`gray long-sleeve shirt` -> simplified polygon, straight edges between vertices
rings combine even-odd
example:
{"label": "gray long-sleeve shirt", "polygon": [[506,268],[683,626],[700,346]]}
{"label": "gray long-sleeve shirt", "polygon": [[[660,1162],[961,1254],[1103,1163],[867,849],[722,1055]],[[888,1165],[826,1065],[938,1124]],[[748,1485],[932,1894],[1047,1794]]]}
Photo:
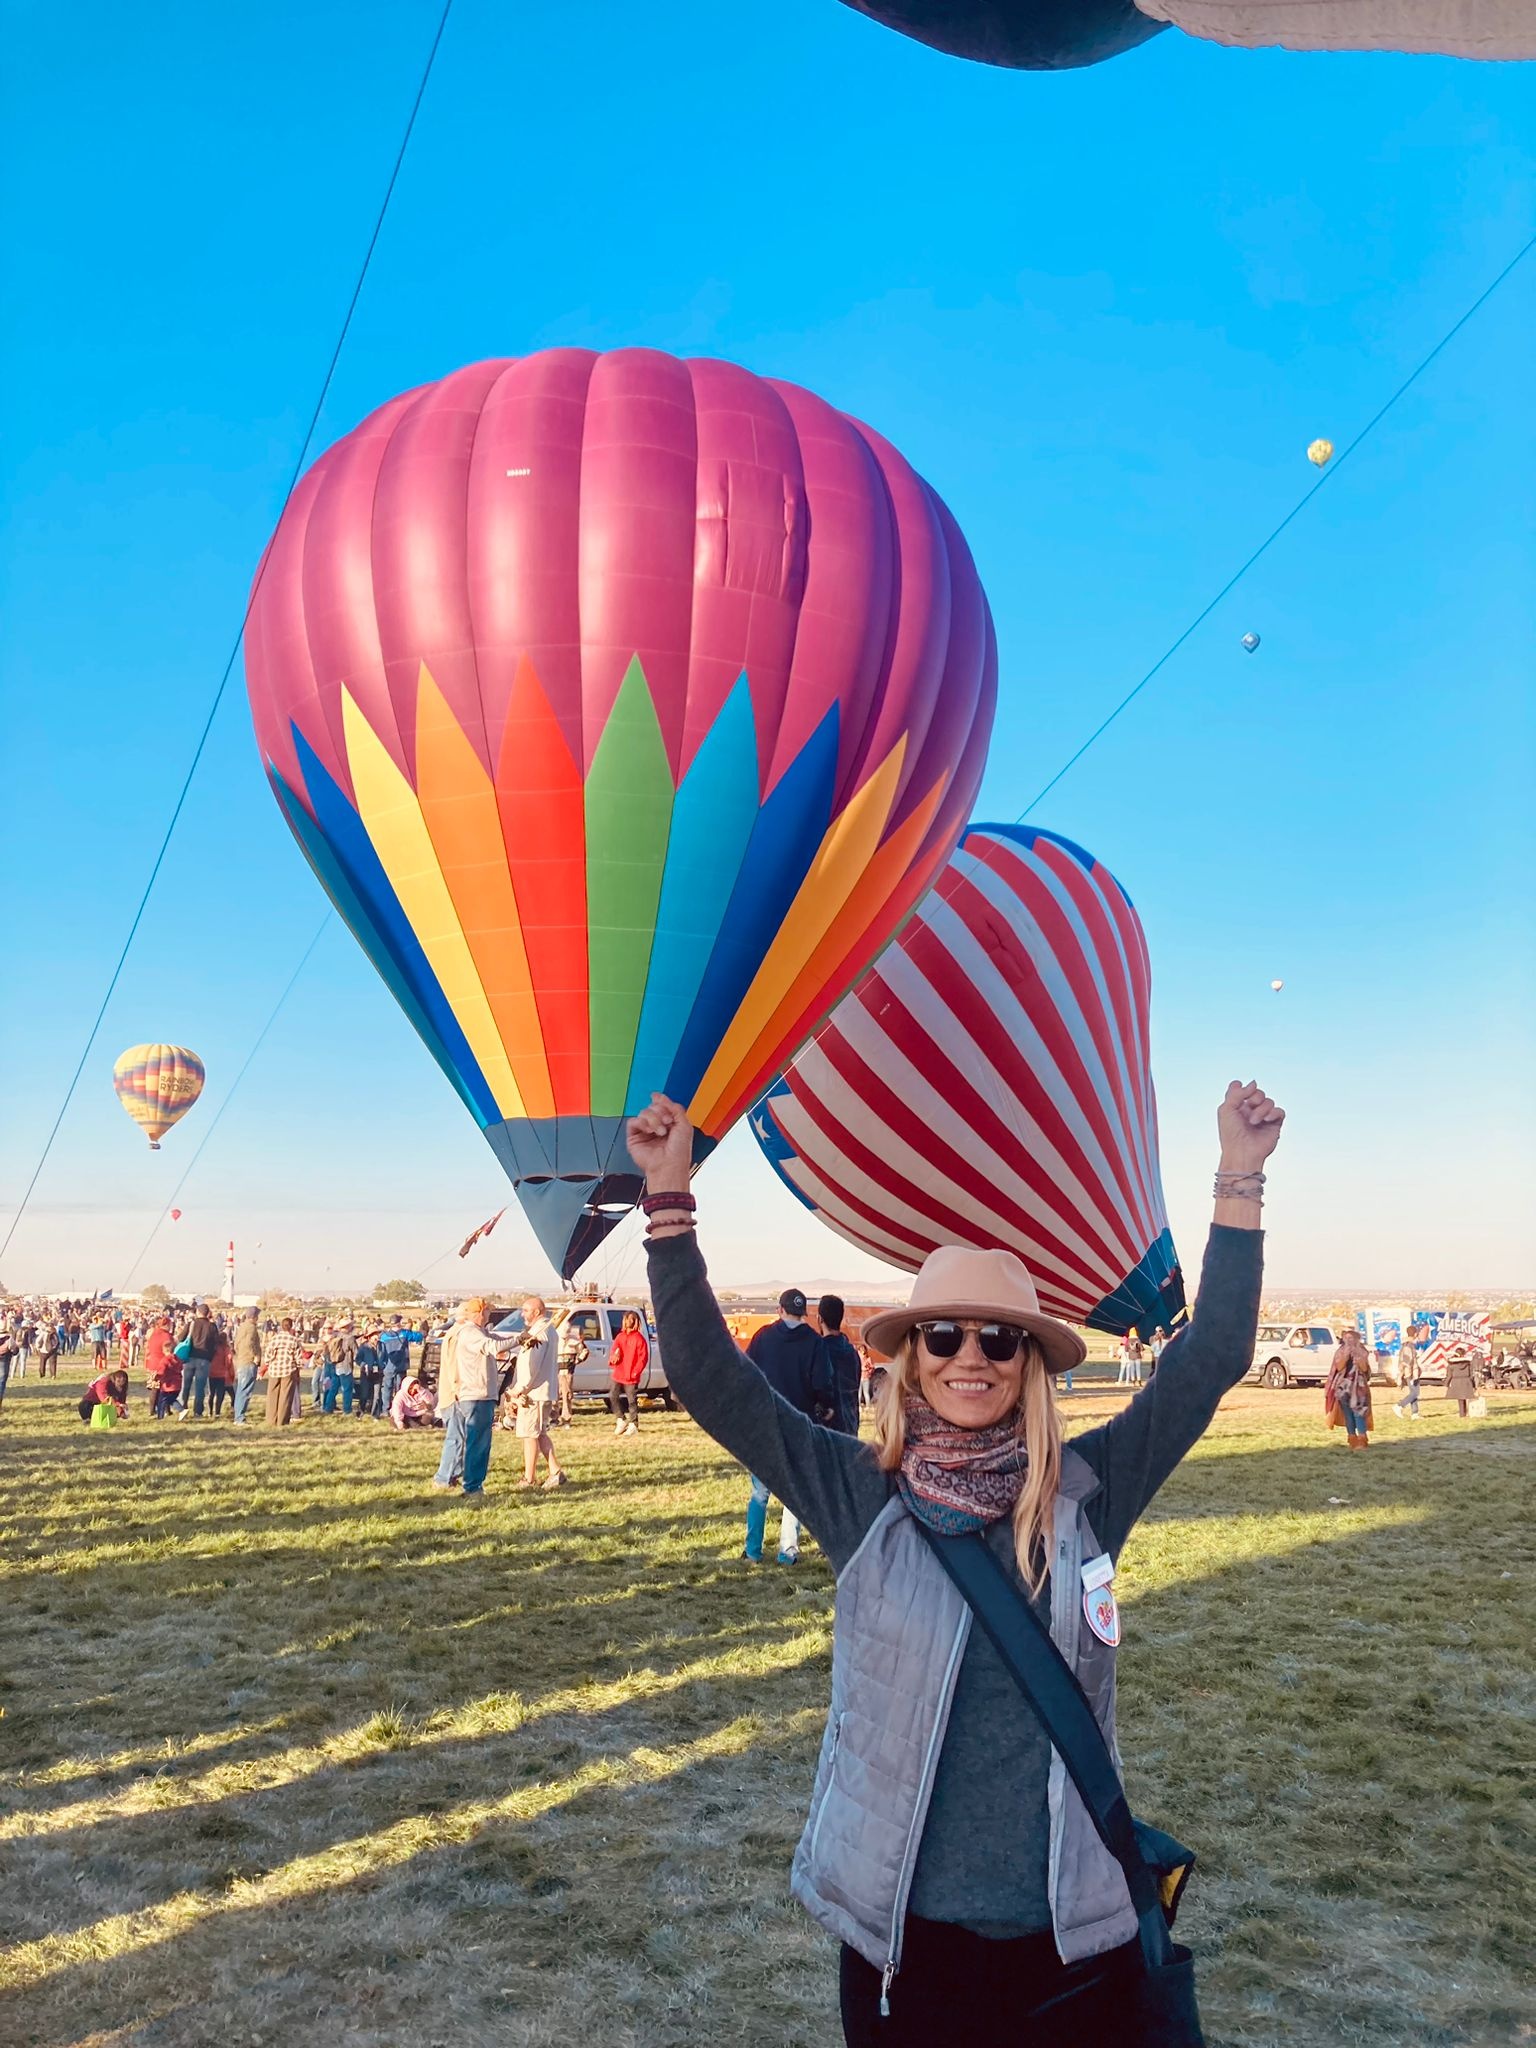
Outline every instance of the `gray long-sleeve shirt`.
{"label": "gray long-sleeve shirt", "polygon": [[[909,1901],[911,1912],[1002,1938],[1050,1926],[1047,1881],[1049,1744],[985,1635],[973,1629],[961,1666]],[[656,1322],[669,1380],[696,1421],[806,1522],[840,1573],[894,1490],[894,1478],[880,1470],[868,1445],[819,1426],[781,1400],[738,1349],[719,1312],[694,1235],[652,1240],[649,1257]],[[1101,1483],[1086,1505],[1090,1523],[1103,1547],[1117,1558],[1138,1516],[1208,1425],[1223,1394],[1240,1379],[1252,1361],[1262,1269],[1262,1233],[1215,1226],[1208,1243],[1195,1314],[1164,1351],[1156,1375],[1118,1415],[1072,1441]],[[989,1530],[988,1541],[1017,1579],[1010,1519]],[[1049,1625],[1049,1588],[1035,1602],[1043,1623]]]}

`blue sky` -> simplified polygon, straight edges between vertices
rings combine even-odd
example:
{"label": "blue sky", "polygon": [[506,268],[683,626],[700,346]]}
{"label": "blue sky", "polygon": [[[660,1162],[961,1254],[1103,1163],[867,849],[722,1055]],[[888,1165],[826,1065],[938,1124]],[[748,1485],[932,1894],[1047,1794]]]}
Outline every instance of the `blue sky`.
{"label": "blue sky", "polygon": [[[1012,818],[1307,486],[1313,435],[1344,445],[1536,226],[1536,76],[1511,65],[1225,52],[1170,34],[1111,64],[1057,77],[1006,74],[946,61],[826,1],[513,9],[458,0],[315,448],[396,391],[477,358],[566,343],[720,354],[810,386],[884,431],[944,494],[970,539],[998,621],[1003,689],[981,815]],[[1272,1186],[1270,1272],[1275,1282],[1414,1290],[1536,1281],[1536,917],[1530,883],[1536,530],[1536,256],[1520,269],[1036,817],[1105,858],[1135,896],[1150,935],[1165,1182],[1185,1257],[1197,1254],[1220,1088],[1256,1072],[1293,1113]],[[237,9],[12,3],[1,102],[9,263],[0,344],[0,681],[7,738],[0,1210],[18,1199],[74,1064],[216,684],[323,373],[438,12],[433,0]],[[103,1033],[2,1275],[10,1286],[120,1283],[325,907],[260,776],[238,670]],[[211,1285],[232,1234],[249,1285],[336,1286],[421,1270],[506,1197],[496,1162],[344,929],[332,927],[136,1277]],[[877,1270],[801,1213],[738,1134],[700,1179],[706,1243],[723,1280],[851,1278]],[[211,1076],[201,1109],[152,1156],[109,1091],[114,1052],[149,1036],[196,1046]],[[485,1250],[426,1272],[440,1285],[545,1277],[515,1211]],[[630,1232],[592,1271],[618,1283],[640,1268]]]}

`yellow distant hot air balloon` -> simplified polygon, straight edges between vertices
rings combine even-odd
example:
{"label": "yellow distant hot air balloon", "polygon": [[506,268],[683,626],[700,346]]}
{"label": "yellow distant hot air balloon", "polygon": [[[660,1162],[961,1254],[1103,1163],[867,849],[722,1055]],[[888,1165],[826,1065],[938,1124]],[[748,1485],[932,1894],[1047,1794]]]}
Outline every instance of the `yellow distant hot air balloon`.
{"label": "yellow distant hot air balloon", "polygon": [[1310,443],[1307,449],[1308,459],[1313,465],[1321,469],[1328,463],[1334,452],[1334,444],[1326,438],[1317,438]]}
{"label": "yellow distant hot air balloon", "polygon": [[116,1059],[113,1075],[113,1086],[126,1112],[145,1131],[152,1149],[160,1149],[159,1140],[198,1100],[205,1084],[205,1069],[199,1057],[188,1048],[152,1043],[130,1047]]}

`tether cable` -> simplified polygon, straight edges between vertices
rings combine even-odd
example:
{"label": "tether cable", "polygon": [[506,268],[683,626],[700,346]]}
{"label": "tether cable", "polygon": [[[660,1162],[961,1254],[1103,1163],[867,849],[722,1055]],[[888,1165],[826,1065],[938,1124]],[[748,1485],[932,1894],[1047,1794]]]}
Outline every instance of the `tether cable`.
{"label": "tether cable", "polygon": [[[142,921],[224,697],[266,567],[267,556],[263,556],[228,657],[144,889],[81,1054],[42,1151],[0,1247],[3,1257],[27,1208],[87,1063]],[[380,236],[454,2],[445,0],[383,196],[292,474],[283,495],[279,521],[302,474]]]}
{"label": "tether cable", "polygon": [[1450,327],[1342,451],[1335,455],[1313,484],[1087,738],[1017,816],[1015,823],[1021,822],[1071,770],[1150,683],[1325,486],[1451,342],[1503,284],[1536,245],[1534,234]]}

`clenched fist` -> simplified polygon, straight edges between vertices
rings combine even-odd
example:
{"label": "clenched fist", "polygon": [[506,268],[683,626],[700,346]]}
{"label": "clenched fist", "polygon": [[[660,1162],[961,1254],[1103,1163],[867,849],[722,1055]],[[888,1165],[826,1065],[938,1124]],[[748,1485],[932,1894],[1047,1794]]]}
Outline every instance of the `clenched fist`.
{"label": "clenched fist", "polygon": [[1285,1112],[1253,1081],[1245,1086],[1236,1080],[1230,1084],[1217,1114],[1221,1149],[1220,1170],[1229,1173],[1250,1173],[1259,1171],[1278,1143]]}
{"label": "clenched fist", "polygon": [[687,1191],[692,1167],[694,1132],[685,1108],[661,1094],[653,1094],[650,1106],[628,1121],[627,1146],[634,1165],[646,1178],[651,1193],[677,1193]]}

